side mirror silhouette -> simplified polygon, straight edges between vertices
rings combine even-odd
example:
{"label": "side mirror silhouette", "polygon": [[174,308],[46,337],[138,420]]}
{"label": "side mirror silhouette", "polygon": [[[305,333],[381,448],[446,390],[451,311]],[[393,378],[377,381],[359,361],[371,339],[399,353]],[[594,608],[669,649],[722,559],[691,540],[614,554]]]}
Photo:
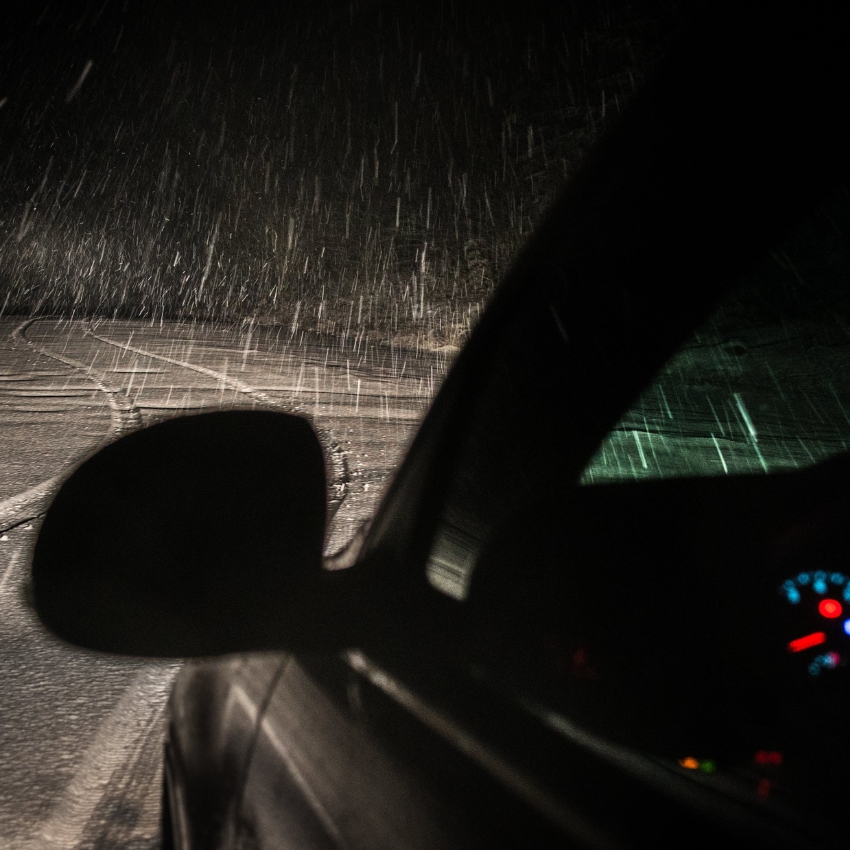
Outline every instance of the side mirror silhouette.
{"label": "side mirror silhouette", "polygon": [[35,548],[33,563],[33,596],[40,618],[60,638],[92,649],[136,655],[171,657],[211,655],[311,642],[301,623],[301,634],[293,634],[290,612],[295,601],[311,596],[328,576],[321,568],[326,516],[325,466],[321,445],[307,420],[278,412],[237,411],[211,413],[170,420],[132,433],[89,458],[66,480],[46,514]]}

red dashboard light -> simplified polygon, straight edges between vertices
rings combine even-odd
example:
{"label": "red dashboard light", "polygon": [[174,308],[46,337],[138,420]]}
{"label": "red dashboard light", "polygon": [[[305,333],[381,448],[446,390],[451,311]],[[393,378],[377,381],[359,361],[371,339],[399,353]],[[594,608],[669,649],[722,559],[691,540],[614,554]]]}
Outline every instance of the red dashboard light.
{"label": "red dashboard light", "polygon": [[822,644],[826,642],[826,635],[823,631],[812,633],[789,642],[788,647],[789,651],[794,653],[799,652],[811,647]]}
{"label": "red dashboard light", "polygon": [[842,607],[841,603],[834,599],[824,599],[819,603],[818,610],[821,615],[826,618],[833,619],[842,615]]}
{"label": "red dashboard light", "polygon": [[780,765],[782,762],[782,753],[777,751],[768,751],[760,750],[755,753],[754,760],[756,764],[763,765]]}

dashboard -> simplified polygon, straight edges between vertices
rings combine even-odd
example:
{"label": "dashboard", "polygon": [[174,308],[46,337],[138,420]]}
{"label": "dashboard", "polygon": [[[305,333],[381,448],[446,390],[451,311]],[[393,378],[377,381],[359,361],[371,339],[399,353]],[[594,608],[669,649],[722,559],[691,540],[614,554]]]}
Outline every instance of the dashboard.
{"label": "dashboard", "polygon": [[850,576],[846,570],[850,539],[850,456],[843,455],[799,472],[586,486],[565,497],[544,498],[495,535],[473,573],[468,602],[470,615],[464,652],[466,663],[506,689],[528,697],[588,731],[670,767],[672,771],[751,805],[787,807],[804,818],[830,823],[850,791],[850,734],[845,719],[850,695]]}

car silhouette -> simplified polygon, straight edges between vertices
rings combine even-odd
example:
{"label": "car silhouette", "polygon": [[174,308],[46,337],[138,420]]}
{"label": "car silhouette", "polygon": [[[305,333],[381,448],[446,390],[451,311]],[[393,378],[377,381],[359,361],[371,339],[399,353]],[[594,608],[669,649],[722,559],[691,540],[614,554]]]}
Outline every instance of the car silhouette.
{"label": "car silhouette", "polygon": [[[846,846],[843,806],[850,788],[850,737],[845,719],[850,691],[850,470],[842,377],[847,374],[846,279],[838,272],[817,286],[797,272],[793,292],[758,275],[770,258],[795,277],[787,240],[820,246],[809,228],[821,225],[835,237],[831,256],[848,252],[837,210],[846,209],[846,136],[840,112],[849,75],[838,12],[812,4],[782,3],[700,14],[654,78],[614,123],[520,254],[452,368],[369,526],[326,569],[322,562],[327,489],[321,446],[307,420],[272,412],[218,412],[168,421],[122,438],[81,465],[62,486],[43,522],[33,558],[33,593],[41,618],[60,637],[89,649],[138,655],[199,658],[180,674],[171,697],[165,759],[163,846],[178,848],[656,847],[682,843],[760,847]],[[784,364],[778,395],[819,398],[817,374],[795,366],[810,356],[829,369],[817,410],[766,400],[771,351]],[[664,391],[683,386],[677,408]],[[815,339],[805,353],[798,332]]]}

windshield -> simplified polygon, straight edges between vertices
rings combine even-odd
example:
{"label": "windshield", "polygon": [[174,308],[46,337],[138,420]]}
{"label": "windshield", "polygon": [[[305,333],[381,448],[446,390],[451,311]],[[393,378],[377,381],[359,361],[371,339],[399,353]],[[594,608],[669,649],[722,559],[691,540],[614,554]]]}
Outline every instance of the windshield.
{"label": "windshield", "polygon": [[[850,197],[842,188],[818,205],[786,237],[750,265],[726,272],[740,281],[654,375],[645,379],[646,387],[606,435],[579,478],[584,485],[633,480],[772,473],[805,467],[850,449],[850,285]],[[568,477],[553,474],[575,450],[576,437],[567,439],[570,409],[592,418],[593,408],[577,404],[578,392],[566,392],[570,379],[559,372],[558,357],[579,352],[578,345],[565,345],[560,353],[553,345],[537,387],[530,367],[514,383],[516,401],[510,399],[504,380],[491,394],[492,415],[482,415],[467,456],[499,457],[499,464],[476,466],[492,475],[492,486],[483,487],[484,473],[458,475],[425,569],[431,586],[459,600],[465,597],[496,498],[505,514],[545,495],[556,496],[558,483],[568,486]],[[688,299],[688,274],[683,270],[681,280],[652,315],[645,306],[653,294],[644,292],[644,319],[627,319],[634,338],[619,363],[620,372],[601,370],[589,391],[599,397],[653,347],[655,339],[666,331],[661,319],[671,298]],[[612,364],[600,343],[606,333],[609,353],[617,346],[613,332],[598,319],[594,337],[582,345],[588,360],[572,362],[571,371],[588,379],[593,363]],[[553,415],[550,407],[563,398],[566,411]],[[513,411],[518,419],[507,428],[502,421]],[[472,465],[466,458],[458,470]],[[485,453],[488,441],[496,447]]]}
{"label": "windshield", "polygon": [[850,284],[850,206],[846,193],[819,207],[780,247],[770,252],[667,364],[607,436],[581,478],[583,484],[629,480],[776,472],[804,467],[850,449],[850,330],[847,306]]}

